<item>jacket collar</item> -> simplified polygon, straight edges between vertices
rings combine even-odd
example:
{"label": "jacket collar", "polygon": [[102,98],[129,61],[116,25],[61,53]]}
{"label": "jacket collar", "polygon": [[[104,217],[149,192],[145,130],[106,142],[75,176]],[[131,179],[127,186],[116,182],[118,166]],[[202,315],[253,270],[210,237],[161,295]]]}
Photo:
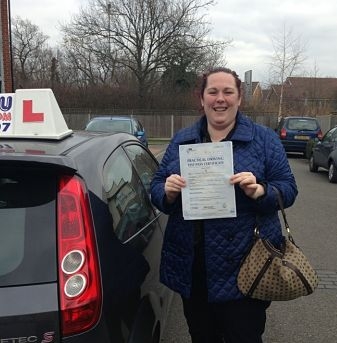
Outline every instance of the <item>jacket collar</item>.
{"label": "jacket collar", "polygon": [[252,120],[245,115],[240,112],[237,113],[236,122],[236,127],[232,135],[231,140],[233,141],[237,141],[248,142],[253,140],[254,130],[254,124]]}
{"label": "jacket collar", "polygon": [[[231,137],[230,141],[237,141],[248,142],[253,139],[254,125],[251,119],[246,116],[238,111],[236,118],[236,125]],[[206,123],[207,118],[204,114],[197,122],[190,127],[186,128],[184,133],[178,141],[179,144],[187,144],[200,143],[203,141],[202,128]]]}

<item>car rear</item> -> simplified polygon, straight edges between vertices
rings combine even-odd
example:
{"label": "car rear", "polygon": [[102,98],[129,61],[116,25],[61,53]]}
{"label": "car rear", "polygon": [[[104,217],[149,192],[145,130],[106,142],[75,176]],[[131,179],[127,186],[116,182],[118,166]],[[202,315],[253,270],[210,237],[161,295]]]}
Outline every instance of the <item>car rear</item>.
{"label": "car rear", "polygon": [[305,154],[307,142],[311,139],[317,138],[322,139],[322,132],[318,121],[316,118],[306,117],[286,117],[281,120],[278,127],[277,132],[286,152],[297,152]]}
{"label": "car rear", "polygon": [[131,117],[117,116],[105,116],[95,117],[88,122],[85,128],[86,131],[103,132],[107,132],[114,133],[121,132],[128,133],[134,135],[138,139],[139,139],[144,146],[148,147],[148,141],[146,132],[141,122],[137,119]]}
{"label": "car rear", "polygon": [[[83,132],[74,132],[68,128],[51,89],[35,90],[18,90],[13,94],[4,94],[5,102],[9,103],[4,123],[0,123],[0,219],[1,223],[0,260],[0,343],[29,342],[60,342],[65,343],[159,341],[169,305],[171,292],[159,283],[159,264],[164,225],[159,224],[160,214],[154,211],[147,194],[148,173],[153,174],[157,167],[156,161],[133,135],[122,133],[112,135]],[[129,234],[122,242],[116,234],[118,218],[128,217],[125,228]]]}
{"label": "car rear", "polygon": [[59,342],[66,338],[86,332],[96,325],[101,312],[101,291],[99,267],[96,249],[96,244],[87,192],[83,180],[70,168],[50,162],[41,163],[29,152],[19,157],[6,159],[3,155],[0,161],[0,217],[1,225],[0,258],[0,342]]}
{"label": "car rear", "polygon": [[48,338],[52,342],[60,340],[60,328],[57,273],[56,226],[56,189],[55,176],[43,172],[33,173],[31,169],[16,165],[10,167],[0,164],[0,215],[1,229],[0,252],[0,333],[1,342],[12,342],[21,340],[32,341],[41,341]]}

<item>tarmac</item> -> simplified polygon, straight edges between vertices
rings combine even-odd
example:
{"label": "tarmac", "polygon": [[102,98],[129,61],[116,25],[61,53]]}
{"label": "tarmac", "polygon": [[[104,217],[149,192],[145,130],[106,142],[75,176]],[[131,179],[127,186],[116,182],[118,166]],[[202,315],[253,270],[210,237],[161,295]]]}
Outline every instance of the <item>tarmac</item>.
{"label": "tarmac", "polygon": [[149,147],[149,149],[156,158],[160,161],[161,157],[162,157],[166,149],[167,145],[168,144],[150,144]]}

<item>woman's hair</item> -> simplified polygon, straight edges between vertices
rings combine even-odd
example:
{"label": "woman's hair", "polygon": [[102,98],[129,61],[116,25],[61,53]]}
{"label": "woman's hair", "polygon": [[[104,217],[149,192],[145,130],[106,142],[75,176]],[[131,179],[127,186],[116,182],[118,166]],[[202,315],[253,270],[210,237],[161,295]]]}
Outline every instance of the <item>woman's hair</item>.
{"label": "woman's hair", "polygon": [[209,70],[203,73],[201,78],[200,93],[199,93],[201,98],[203,98],[203,94],[207,84],[208,76],[215,73],[221,72],[225,73],[230,74],[234,77],[236,86],[238,90],[239,94],[240,97],[241,95],[241,81],[239,77],[236,72],[228,68],[222,67],[217,67],[215,68],[209,69]]}

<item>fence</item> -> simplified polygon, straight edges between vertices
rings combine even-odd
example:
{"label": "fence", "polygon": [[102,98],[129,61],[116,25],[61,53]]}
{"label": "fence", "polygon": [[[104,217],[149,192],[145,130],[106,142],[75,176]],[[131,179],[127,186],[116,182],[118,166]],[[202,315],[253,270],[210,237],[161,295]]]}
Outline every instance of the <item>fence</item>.
{"label": "fence", "polygon": [[[104,109],[94,112],[89,109],[83,109],[65,108],[61,110],[70,129],[77,130],[81,130],[85,128],[87,122],[93,117],[105,115],[119,115],[132,116],[140,120],[147,131],[148,137],[153,138],[169,138],[180,129],[189,125],[196,121],[201,114],[197,111],[173,110],[132,110],[110,109]],[[244,112],[255,122],[267,126],[273,129],[277,127],[278,120],[277,113],[264,113]],[[331,128],[337,125],[337,113],[333,113],[333,114],[321,116],[317,116],[317,118],[320,123],[323,134]]]}
{"label": "fence", "polygon": [[323,134],[329,130],[331,128],[337,126],[337,113],[335,113],[328,115],[318,116],[317,118],[320,124]]}
{"label": "fence", "polygon": [[[64,108],[62,111],[69,128],[76,130],[81,130],[85,128],[87,122],[92,118],[97,116],[112,115],[121,115],[132,116],[140,120],[145,128],[149,138],[170,138],[180,129],[189,125],[196,121],[201,114],[197,111],[182,111],[178,110],[174,111],[168,111],[158,110],[154,111],[136,110],[102,110],[93,112],[89,109],[74,109]],[[270,127],[274,129],[277,125],[277,113],[255,113],[245,112],[246,115],[252,118],[252,120],[260,124]]]}

